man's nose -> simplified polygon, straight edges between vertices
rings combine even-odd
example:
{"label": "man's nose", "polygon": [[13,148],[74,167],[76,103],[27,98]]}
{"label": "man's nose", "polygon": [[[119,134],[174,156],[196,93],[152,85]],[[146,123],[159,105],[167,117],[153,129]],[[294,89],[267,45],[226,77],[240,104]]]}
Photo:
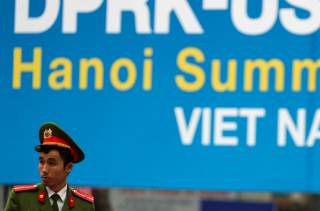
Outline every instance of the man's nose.
{"label": "man's nose", "polygon": [[41,167],[41,171],[45,173],[49,172],[48,171],[48,165],[47,164],[43,164]]}

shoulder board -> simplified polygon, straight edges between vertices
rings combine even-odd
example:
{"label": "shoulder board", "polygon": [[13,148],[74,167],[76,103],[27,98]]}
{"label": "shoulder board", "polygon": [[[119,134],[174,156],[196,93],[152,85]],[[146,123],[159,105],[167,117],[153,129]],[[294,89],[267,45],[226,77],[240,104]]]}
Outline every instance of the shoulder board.
{"label": "shoulder board", "polygon": [[72,189],[72,193],[76,196],[91,203],[94,203],[94,197],[90,195],[79,191],[80,190]]}
{"label": "shoulder board", "polygon": [[35,185],[17,185],[13,187],[14,192],[20,192],[33,190],[37,190],[38,188],[38,186],[34,184]]}

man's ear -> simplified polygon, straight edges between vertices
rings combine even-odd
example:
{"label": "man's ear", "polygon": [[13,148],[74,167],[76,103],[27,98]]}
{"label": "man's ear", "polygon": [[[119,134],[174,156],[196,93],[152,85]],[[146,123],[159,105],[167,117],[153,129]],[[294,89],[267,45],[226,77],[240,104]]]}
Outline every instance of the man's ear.
{"label": "man's ear", "polygon": [[74,163],[71,162],[67,163],[65,168],[68,174],[72,171],[73,165],[73,164]]}

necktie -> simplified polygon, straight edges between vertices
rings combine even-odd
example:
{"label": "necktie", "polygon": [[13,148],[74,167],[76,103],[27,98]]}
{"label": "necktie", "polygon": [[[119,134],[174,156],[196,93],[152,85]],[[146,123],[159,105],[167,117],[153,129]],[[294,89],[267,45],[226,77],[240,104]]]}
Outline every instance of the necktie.
{"label": "necktie", "polygon": [[52,205],[53,211],[59,211],[59,210],[57,202],[60,198],[58,194],[56,193],[52,195],[51,198],[53,200],[53,204]]}

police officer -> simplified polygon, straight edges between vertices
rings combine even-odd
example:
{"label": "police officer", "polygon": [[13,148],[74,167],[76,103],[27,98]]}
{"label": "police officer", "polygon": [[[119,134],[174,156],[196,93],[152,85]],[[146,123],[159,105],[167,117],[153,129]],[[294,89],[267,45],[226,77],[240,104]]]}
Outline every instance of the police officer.
{"label": "police officer", "polygon": [[66,133],[54,123],[46,123],[41,127],[39,132],[40,144],[35,148],[38,153],[39,151],[39,172],[42,180],[42,184],[28,185],[20,185],[14,187],[9,196],[6,206],[5,211],[34,211],[38,210],[49,211],[65,211],[69,210],[76,211],[94,211],[94,197],[71,188],[67,183],[67,177],[71,171],[74,163],[78,163],[84,159],[84,153],[70,137],[67,133]]}

